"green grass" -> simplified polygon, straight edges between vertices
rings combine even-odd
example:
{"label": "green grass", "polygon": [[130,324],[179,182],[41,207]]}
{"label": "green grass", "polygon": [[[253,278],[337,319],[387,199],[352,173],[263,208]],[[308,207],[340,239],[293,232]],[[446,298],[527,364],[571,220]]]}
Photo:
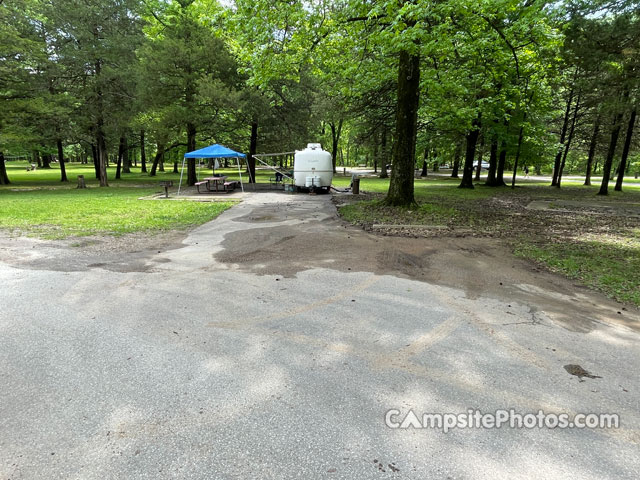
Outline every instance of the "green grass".
{"label": "green grass", "polygon": [[556,243],[543,245],[537,245],[525,242],[518,244],[515,249],[516,255],[534,260],[545,265],[554,271],[560,272],[571,278],[577,279],[586,285],[599,290],[611,297],[620,301],[640,306],[640,239],[634,240],[628,239],[617,243],[594,240],[581,242]]}
{"label": "green grass", "polygon": [[[472,190],[457,188],[461,180],[445,177],[431,177],[416,179],[414,184],[415,196],[417,202],[426,201],[430,198],[436,196],[445,196],[451,198],[475,198],[491,196],[493,193],[492,189],[480,186]],[[366,192],[384,194],[388,191],[389,185],[389,179],[384,179],[369,177],[362,177],[360,180],[360,190]],[[333,185],[342,188],[348,187],[351,182],[351,177],[334,176]]]}
{"label": "green grass", "polygon": [[[7,172],[12,186],[57,186],[64,185],[60,180],[60,170],[58,164],[53,164],[51,169],[39,168],[35,171],[26,171],[27,162],[7,162]],[[177,184],[180,178],[180,173],[173,173],[173,164],[165,164],[165,172],[157,171],[156,177],[151,177],[146,173],[140,172],[140,167],[132,167],[132,173],[126,174],[121,174],[121,179],[115,180],[116,167],[112,165],[107,169],[109,185],[118,186],[152,186],[157,185],[159,181],[172,180]],[[75,163],[66,163],[66,170],[69,183],[75,186],[78,175],[83,175],[88,186],[100,184],[95,177],[93,164],[84,165]],[[217,169],[217,171],[221,171],[236,181],[239,177],[237,168]],[[212,171],[204,167],[196,170],[203,176],[209,176]],[[150,171],[152,165],[148,164],[146,168]],[[258,174],[268,176],[267,172]],[[183,184],[186,180],[186,168]],[[243,171],[243,178],[246,179]]]}
{"label": "green grass", "polygon": [[[60,173],[57,167],[29,172],[23,166],[24,162],[18,165],[11,162],[7,164],[11,185],[0,187],[0,228],[19,234],[58,239],[73,236],[102,235],[119,235],[136,232],[157,233],[169,230],[182,229],[201,224],[214,218],[232,206],[235,202],[206,202],[139,200],[141,198],[163,190],[156,183],[161,180],[178,180],[179,176],[172,173],[160,173],[154,178],[140,172],[124,175],[121,181],[110,180],[110,188],[98,188],[92,166],[68,164],[67,168],[70,184],[60,183]],[[77,174],[84,174],[89,188],[77,190],[74,186]],[[115,174],[112,167],[108,174]]]}

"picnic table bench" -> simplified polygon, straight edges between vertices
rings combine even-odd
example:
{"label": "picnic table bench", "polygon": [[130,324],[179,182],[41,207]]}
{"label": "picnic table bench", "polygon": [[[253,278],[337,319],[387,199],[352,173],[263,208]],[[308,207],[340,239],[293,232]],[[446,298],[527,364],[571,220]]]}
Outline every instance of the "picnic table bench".
{"label": "picnic table bench", "polygon": [[226,183],[225,181],[223,185],[225,192],[234,191],[237,186],[238,182],[236,181],[227,181]]}
{"label": "picnic table bench", "polygon": [[200,181],[195,183],[198,193],[200,193],[200,191],[199,189],[201,185],[206,185],[207,191],[210,191],[209,186],[209,181],[207,180],[203,180],[205,181]]}

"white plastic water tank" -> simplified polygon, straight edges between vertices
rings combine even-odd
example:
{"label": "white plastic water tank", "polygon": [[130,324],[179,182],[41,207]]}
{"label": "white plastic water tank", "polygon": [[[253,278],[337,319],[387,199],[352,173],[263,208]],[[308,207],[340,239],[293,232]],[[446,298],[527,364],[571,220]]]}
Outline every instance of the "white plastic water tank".
{"label": "white plastic water tank", "polygon": [[[296,151],[294,161],[294,182],[295,186],[308,188],[312,186],[328,189],[332,182],[333,172],[332,157],[330,153],[321,149],[320,143],[309,143],[305,149],[300,151]],[[313,177],[313,185],[307,185],[307,177]]]}

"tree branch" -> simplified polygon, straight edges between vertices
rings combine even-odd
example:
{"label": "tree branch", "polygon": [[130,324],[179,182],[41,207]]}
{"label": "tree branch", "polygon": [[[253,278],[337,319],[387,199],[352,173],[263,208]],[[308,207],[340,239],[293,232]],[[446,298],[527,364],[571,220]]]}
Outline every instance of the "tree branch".
{"label": "tree branch", "polygon": [[506,37],[502,31],[491,21],[491,19],[484,15],[480,15],[496,32],[500,36],[510,49],[515,62],[516,72],[518,80],[520,77],[519,63],[516,51],[512,44]]}

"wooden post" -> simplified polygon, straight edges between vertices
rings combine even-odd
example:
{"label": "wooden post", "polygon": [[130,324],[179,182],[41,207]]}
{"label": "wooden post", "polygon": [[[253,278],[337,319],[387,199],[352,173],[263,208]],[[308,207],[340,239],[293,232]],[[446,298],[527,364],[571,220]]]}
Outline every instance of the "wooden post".
{"label": "wooden post", "polygon": [[360,178],[356,177],[352,179],[352,194],[354,195],[358,195],[359,193],[360,182]]}

